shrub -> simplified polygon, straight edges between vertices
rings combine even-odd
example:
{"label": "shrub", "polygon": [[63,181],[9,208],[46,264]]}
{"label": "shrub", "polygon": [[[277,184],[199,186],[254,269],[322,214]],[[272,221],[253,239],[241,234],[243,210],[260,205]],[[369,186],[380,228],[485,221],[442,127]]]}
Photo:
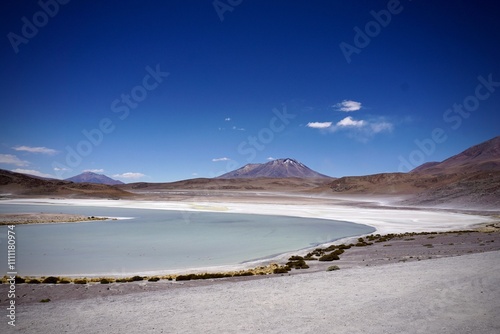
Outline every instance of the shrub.
{"label": "shrub", "polygon": [[69,280],[65,279],[61,279],[59,282],[59,284],[67,284],[71,283]]}
{"label": "shrub", "polygon": [[239,272],[234,274],[235,277],[242,276],[253,276],[254,274],[254,273],[250,271],[246,271],[244,272]]}
{"label": "shrub", "polygon": [[133,282],[134,281],[142,281],[144,278],[140,276],[134,276],[129,280]]}
{"label": "shrub", "polygon": [[37,279],[32,279],[27,283],[32,284],[40,284],[41,282]]}
{"label": "shrub", "polygon": [[310,267],[306,264],[306,263],[302,257],[301,256],[299,260],[290,261],[286,263],[286,267],[287,266],[291,268],[300,269],[306,269]]}
{"label": "shrub", "polygon": [[114,281],[117,283],[125,283],[130,282],[130,280],[126,278],[119,278]]}
{"label": "shrub", "polygon": [[331,261],[338,260],[340,259],[338,255],[337,254],[333,254],[336,252],[328,254],[322,256],[317,260],[322,261]]}
{"label": "shrub", "polygon": [[157,282],[161,279],[158,277],[152,277],[147,280],[150,282]]}
{"label": "shrub", "polygon": [[333,271],[341,269],[336,265],[332,265],[334,266],[329,266],[327,269],[327,271]]}
{"label": "shrub", "polygon": [[338,248],[340,246],[335,245],[331,245],[325,249],[324,250],[324,251],[329,252],[334,250]]}
{"label": "shrub", "polygon": [[281,274],[288,273],[288,271],[292,268],[290,268],[286,266],[284,267],[275,268],[273,271],[273,274]]}
{"label": "shrub", "polygon": [[58,278],[53,276],[50,276],[46,278],[42,281],[42,283],[51,284],[55,284],[57,283],[59,279]]}
{"label": "shrub", "polygon": [[45,303],[50,302],[50,300],[51,299],[48,298],[40,300],[40,302]]}
{"label": "shrub", "polygon": [[87,280],[84,278],[82,279],[75,279],[74,282],[76,284],[87,284]]}
{"label": "shrub", "polygon": [[101,284],[107,284],[111,283],[108,279],[104,278],[103,277],[100,281]]}
{"label": "shrub", "polygon": [[15,276],[15,284],[21,284],[26,282],[27,281],[23,278],[19,276]]}

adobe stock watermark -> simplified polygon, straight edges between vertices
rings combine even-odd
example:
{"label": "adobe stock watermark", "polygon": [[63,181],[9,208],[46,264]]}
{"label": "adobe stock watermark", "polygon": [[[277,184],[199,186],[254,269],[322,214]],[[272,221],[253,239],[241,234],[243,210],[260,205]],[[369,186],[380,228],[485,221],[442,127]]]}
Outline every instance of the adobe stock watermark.
{"label": "adobe stock watermark", "polygon": [[[56,161],[51,164],[59,179],[65,172],[77,167],[82,163],[83,159],[91,154],[94,148],[102,144],[105,136],[113,132],[117,128],[115,123],[110,117],[104,117],[98,122],[96,127],[89,130],[85,129],[81,131],[83,138],[74,146],[67,145],[65,148],[65,159],[64,164]],[[119,98],[114,99],[110,105],[111,112],[115,114],[121,122],[130,115],[131,109],[136,109],[139,105],[139,103],[145,100],[150,92],[154,90],[169,76],[169,72],[162,72],[160,68],[160,64],[157,64],[154,69],[148,65],[144,70],[148,73],[143,77],[141,84],[134,86],[129,93],[122,93]]]}
{"label": "adobe stock watermark", "polygon": [[28,42],[38,34],[39,30],[47,25],[50,19],[55,17],[59,13],[60,5],[67,5],[71,0],[41,0],[37,2],[41,9],[33,14],[30,21],[25,15],[21,19],[22,23],[20,35],[13,32],[8,32],[7,37],[15,53],[18,54],[20,50],[19,47],[22,44],[28,44]]}
{"label": "adobe stock watermark", "polygon": [[355,33],[353,40],[353,45],[343,41],[338,45],[348,64],[352,62],[351,58],[353,54],[360,54],[362,50],[366,48],[371,43],[372,39],[378,36],[382,32],[382,28],[386,28],[391,23],[393,16],[400,14],[404,9],[399,0],[389,0],[385,9],[383,9],[377,12],[373,10],[369,12],[374,19],[367,22],[364,26],[363,30],[356,25],[353,29]]}
{"label": "adobe stock watermark", "polygon": [[[500,86],[500,82],[494,81],[491,73],[487,78],[480,76],[477,77],[478,82],[473,95],[466,96],[461,104],[454,103],[453,106],[445,111],[442,116],[444,122],[447,123],[452,130],[457,130],[462,124],[464,119],[468,119],[472,112],[476,111],[480,106],[480,101],[486,101],[496,90]],[[435,151],[437,145],[445,142],[448,138],[445,130],[441,128],[435,128],[431,131],[430,136],[421,140],[415,138],[414,142],[417,148],[410,153],[407,157],[399,156],[399,161],[398,172],[408,172],[424,163],[426,156],[432,155]]]}
{"label": "adobe stock watermark", "polygon": [[243,1],[244,0],[213,0],[212,4],[221,22],[225,21],[224,20],[224,14],[227,12],[231,12],[233,11],[235,7],[239,6]]}

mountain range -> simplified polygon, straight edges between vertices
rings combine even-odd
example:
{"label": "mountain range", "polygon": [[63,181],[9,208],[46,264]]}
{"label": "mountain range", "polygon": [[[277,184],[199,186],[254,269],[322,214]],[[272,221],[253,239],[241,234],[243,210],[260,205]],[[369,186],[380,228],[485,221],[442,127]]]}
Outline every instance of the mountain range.
{"label": "mountain range", "polygon": [[265,193],[300,194],[342,197],[362,196],[366,198],[388,198],[395,205],[439,206],[452,207],[463,209],[470,208],[496,209],[500,208],[500,136],[469,148],[441,162],[427,162],[407,173],[385,173],[362,176],[348,176],[335,179],[316,172],[296,160],[288,158],[275,160],[261,164],[250,164],[216,178],[199,178],[166,183],[136,183],[108,185],[95,182],[119,182],[102,175],[85,173],[76,179],[77,183],[66,180],[48,180],[4,170],[0,170],[0,193],[2,197],[29,196],[45,196],[87,198],[122,198],[184,200],[195,200],[201,196],[220,196],[244,198],[254,198]]}

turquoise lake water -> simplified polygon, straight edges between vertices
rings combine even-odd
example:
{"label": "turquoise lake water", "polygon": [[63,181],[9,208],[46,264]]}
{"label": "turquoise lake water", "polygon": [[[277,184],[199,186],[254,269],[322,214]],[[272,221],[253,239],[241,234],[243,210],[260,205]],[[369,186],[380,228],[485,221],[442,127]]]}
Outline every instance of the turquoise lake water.
{"label": "turquoise lake water", "polygon": [[[88,216],[131,217],[131,219],[63,224],[19,225],[15,227],[16,237],[16,260],[18,275],[92,275],[141,273],[238,264],[246,261],[264,258],[329,242],[341,238],[374,232],[372,227],[346,222],[318,219],[226,213],[198,212],[73,206],[17,205],[0,204],[0,213],[38,212],[83,214]],[[7,273],[7,226],[0,226],[0,265]]]}

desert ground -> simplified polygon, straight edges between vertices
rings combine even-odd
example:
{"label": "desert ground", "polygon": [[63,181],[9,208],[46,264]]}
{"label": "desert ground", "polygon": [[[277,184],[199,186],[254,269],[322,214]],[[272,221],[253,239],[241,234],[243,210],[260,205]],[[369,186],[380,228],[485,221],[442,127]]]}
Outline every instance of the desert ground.
{"label": "desert ground", "polygon": [[[242,199],[233,194],[229,199],[219,195],[192,200],[172,201],[21,199],[4,201],[12,203],[62,204],[176,210],[272,214],[342,220],[365,224],[377,228],[375,233],[436,232],[468,230],[461,232],[399,236],[387,242],[346,250],[339,261],[329,262],[308,261],[310,268],[284,274],[179,282],[171,281],[98,284],[20,284],[16,286],[17,319],[15,328],[8,326],[6,319],[0,326],[10,332],[33,333],[63,332],[72,333],[104,332],[109,333],[252,333],[256,332],[277,333],[289,332],[384,333],[497,333],[500,327],[497,315],[500,309],[500,238],[498,212],[461,212],[454,210],[395,207],[387,204],[387,199],[381,198],[377,201],[360,198],[321,198],[281,197],[274,193]],[[1,284],[2,305],[6,305],[7,284]],[[285,262],[293,252],[271,260]],[[327,272],[326,267],[336,264],[341,269]],[[354,239],[335,242],[352,242]]]}

